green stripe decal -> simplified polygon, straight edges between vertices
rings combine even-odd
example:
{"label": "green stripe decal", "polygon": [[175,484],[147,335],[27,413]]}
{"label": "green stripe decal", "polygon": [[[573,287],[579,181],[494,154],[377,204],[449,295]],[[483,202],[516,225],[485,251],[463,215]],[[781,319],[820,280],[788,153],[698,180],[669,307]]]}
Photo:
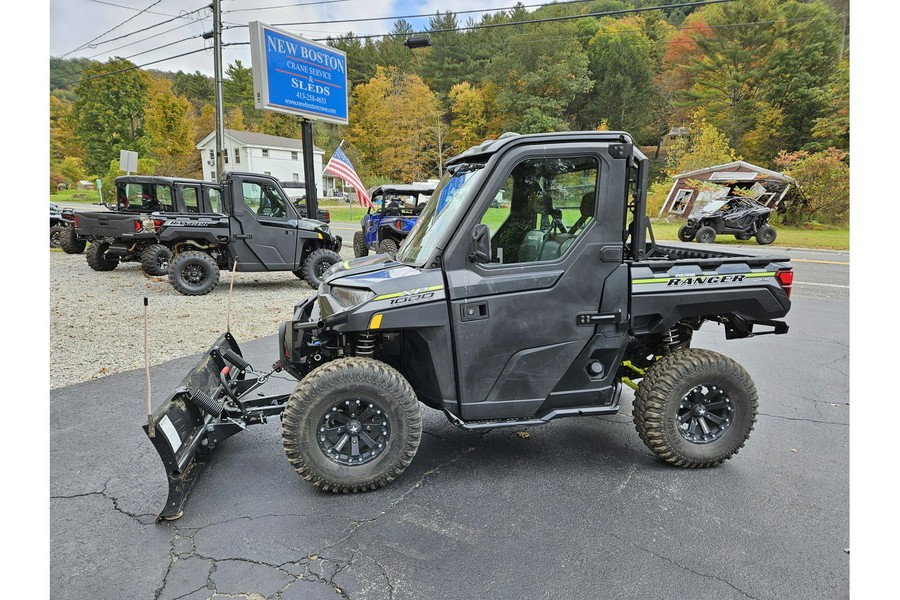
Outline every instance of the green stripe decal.
{"label": "green stripe decal", "polygon": [[376,297],[374,300],[382,300],[395,298],[405,296],[409,296],[422,293],[436,291],[445,289],[443,285],[438,285],[425,288],[423,288],[387,294]]}
{"label": "green stripe decal", "polygon": [[634,284],[643,284],[666,283],[673,279],[683,279],[701,277],[716,277],[741,275],[745,278],[774,277],[777,273],[773,272],[753,272],[751,273],[734,273],[722,274],[718,273],[712,274],[703,274],[681,275],[642,279],[636,279],[631,282]]}

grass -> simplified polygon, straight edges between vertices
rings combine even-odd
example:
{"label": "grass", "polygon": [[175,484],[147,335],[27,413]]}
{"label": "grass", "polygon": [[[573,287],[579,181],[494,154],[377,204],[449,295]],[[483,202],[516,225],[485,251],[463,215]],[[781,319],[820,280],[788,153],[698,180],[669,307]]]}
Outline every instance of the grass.
{"label": "grass", "polygon": [[99,192],[96,190],[64,190],[49,194],[49,201],[56,202],[94,204],[98,203],[100,200]]}
{"label": "grass", "polygon": [[[850,233],[849,228],[841,228],[818,230],[814,230],[776,225],[777,237],[772,246],[779,247],[790,247],[835,250],[849,250],[850,244]],[[652,226],[654,234],[657,240],[677,240],[677,232],[681,223],[654,222]],[[733,235],[722,235],[717,237],[717,243],[722,243],[760,247],[754,239],[743,241],[735,239]]]}

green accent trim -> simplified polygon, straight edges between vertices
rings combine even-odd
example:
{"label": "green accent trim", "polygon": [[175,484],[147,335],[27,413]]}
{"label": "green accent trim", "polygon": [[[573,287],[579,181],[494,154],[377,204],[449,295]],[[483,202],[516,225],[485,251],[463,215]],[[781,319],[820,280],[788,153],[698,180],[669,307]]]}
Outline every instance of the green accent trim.
{"label": "green accent trim", "polygon": [[638,387],[639,386],[630,379],[626,377],[622,377],[621,379],[622,383],[623,383],[634,390],[637,391]]}
{"label": "green accent trim", "polygon": [[423,288],[398,292],[379,296],[373,299],[376,301],[379,300],[391,299],[404,296],[411,295],[433,291],[443,290],[445,286],[441,285],[433,286],[427,288]]}
{"label": "green accent trim", "polygon": [[623,366],[633,371],[642,376],[646,375],[646,370],[640,368],[635,366],[631,361],[626,360],[622,362],[622,366]]}
{"label": "green accent trim", "polygon": [[774,277],[776,273],[774,272],[752,272],[750,273],[736,273],[720,274],[722,273],[707,274],[679,275],[645,279],[636,279],[632,281],[632,284],[643,284],[666,283],[672,279],[683,279],[695,277],[702,277],[743,275],[746,278]]}

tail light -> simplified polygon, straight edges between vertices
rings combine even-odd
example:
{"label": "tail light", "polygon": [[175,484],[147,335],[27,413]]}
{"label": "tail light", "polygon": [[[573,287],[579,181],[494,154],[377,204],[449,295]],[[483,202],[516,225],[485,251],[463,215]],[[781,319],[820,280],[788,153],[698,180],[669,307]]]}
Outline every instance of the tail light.
{"label": "tail light", "polygon": [[786,293],[789,299],[791,294],[794,275],[792,269],[782,269],[777,271],[775,276]]}
{"label": "tail light", "polygon": [[330,211],[325,211],[325,217],[326,221],[330,221]]}
{"label": "tail light", "polygon": [[76,227],[78,227],[78,220],[77,215],[73,215],[73,225]]}
{"label": "tail light", "polygon": [[160,230],[163,223],[163,219],[154,219],[153,222],[154,229],[157,234]]}
{"label": "tail light", "polygon": [[402,229],[404,224],[403,220],[399,219],[395,221],[395,225],[398,229]]}
{"label": "tail light", "polygon": [[140,220],[136,219],[134,221],[134,231],[137,233],[142,231],[143,227],[142,223]]}

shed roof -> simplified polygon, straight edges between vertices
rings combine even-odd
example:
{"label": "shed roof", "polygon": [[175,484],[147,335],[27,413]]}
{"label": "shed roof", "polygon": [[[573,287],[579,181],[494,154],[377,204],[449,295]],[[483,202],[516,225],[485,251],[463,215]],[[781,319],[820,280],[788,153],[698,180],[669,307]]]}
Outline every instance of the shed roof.
{"label": "shed roof", "polygon": [[[710,173],[725,172],[731,169],[739,168],[743,171],[735,171],[735,173],[742,173],[735,179],[744,180],[748,180],[748,176],[742,174],[748,170],[764,176],[763,179],[769,179],[785,183],[795,183],[794,179],[781,173],[760,167],[744,161],[739,160],[728,163],[713,166],[676,175],[672,179],[677,180],[697,176]],[[715,178],[722,181],[722,176]]]}
{"label": "shed roof", "polygon": [[[302,140],[299,138],[291,138],[254,132],[225,129],[224,131],[225,137],[229,137],[241,144],[245,146],[249,146],[269,148],[278,148],[302,151]],[[197,149],[202,149],[215,139],[215,130],[207,136],[197,145]],[[322,149],[314,146],[314,152],[325,153]]]}

